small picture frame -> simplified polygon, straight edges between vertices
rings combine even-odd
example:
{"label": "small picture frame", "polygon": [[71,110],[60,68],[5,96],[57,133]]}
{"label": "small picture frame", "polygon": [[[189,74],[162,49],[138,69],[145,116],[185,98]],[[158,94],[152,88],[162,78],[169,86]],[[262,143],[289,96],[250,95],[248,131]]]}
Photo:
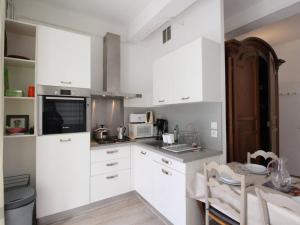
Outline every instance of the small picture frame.
{"label": "small picture frame", "polygon": [[26,133],[29,129],[29,115],[7,115],[6,118],[6,126],[10,128],[23,128],[27,131],[25,131]]}

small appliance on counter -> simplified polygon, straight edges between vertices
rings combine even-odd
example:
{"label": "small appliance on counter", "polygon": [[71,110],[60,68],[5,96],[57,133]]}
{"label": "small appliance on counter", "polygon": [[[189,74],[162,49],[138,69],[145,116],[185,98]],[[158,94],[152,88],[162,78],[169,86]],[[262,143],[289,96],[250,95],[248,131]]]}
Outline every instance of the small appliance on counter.
{"label": "small appliance on counter", "polygon": [[146,114],[130,114],[129,117],[129,122],[132,123],[145,123],[146,121]]}
{"label": "small appliance on counter", "polygon": [[144,138],[149,137],[153,137],[154,133],[153,132],[153,124],[141,123],[130,123],[129,126],[129,138],[131,139]]}
{"label": "small appliance on counter", "polygon": [[157,135],[156,139],[158,140],[162,140],[163,139],[162,136],[163,134],[168,133],[168,121],[164,119],[157,119],[156,122],[157,131]]}
{"label": "small appliance on counter", "polygon": [[131,139],[144,138],[149,137],[153,137],[154,135],[154,128],[152,122],[151,124],[151,120],[153,120],[153,114],[152,112],[148,112],[144,114],[130,114],[129,117],[129,138]]}

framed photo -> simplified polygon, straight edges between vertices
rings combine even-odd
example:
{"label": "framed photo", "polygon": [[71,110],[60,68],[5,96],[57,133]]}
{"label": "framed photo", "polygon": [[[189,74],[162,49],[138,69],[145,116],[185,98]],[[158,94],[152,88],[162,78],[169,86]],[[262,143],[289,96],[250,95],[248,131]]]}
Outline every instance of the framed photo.
{"label": "framed photo", "polygon": [[26,131],[27,132],[29,128],[29,115],[7,115],[6,118],[6,126],[10,128],[24,128]]}

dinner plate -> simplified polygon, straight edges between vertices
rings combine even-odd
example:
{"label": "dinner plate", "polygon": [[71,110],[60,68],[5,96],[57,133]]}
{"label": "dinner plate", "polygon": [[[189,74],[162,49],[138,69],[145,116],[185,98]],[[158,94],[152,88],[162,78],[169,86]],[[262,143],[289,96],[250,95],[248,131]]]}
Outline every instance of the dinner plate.
{"label": "dinner plate", "polygon": [[231,177],[224,173],[221,173],[218,177],[218,179],[219,181],[229,185],[240,186],[241,184],[241,182],[233,179]]}
{"label": "dinner plate", "polygon": [[264,175],[268,173],[268,171],[266,167],[258,164],[249,164],[251,163],[242,165],[242,168],[247,171],[251,172],[251,173],[260,175]]}

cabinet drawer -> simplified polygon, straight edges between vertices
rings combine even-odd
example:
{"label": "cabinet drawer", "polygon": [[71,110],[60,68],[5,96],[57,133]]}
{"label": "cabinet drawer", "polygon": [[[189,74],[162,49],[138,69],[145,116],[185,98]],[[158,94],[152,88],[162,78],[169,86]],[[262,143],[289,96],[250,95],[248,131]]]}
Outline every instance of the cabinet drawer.
{"label": "cabinet drawer", "polygon": [[130,158],[130,146],[115,146],[117,147],[98,149],[100,150],[93,150],[91,153],[91,162],[98,162],[116,159],[123,158]]}
{"label": "cabinet drawer", "polygon": [[109,173],[104,174],[91,177],[91,201],[93,202],[97,201],[122,194],[130,191],[130,170],[124,170],[126,171],[121,171]]}
{"label": "cabinet drawer", "polygon": [[153,154],[152,157],[155,162],[167,167],[173,169],[177,171],[185,174],[185,164],[169,158],[170,157],[166,157],[159,154]]}
{"label": "cabinet drawer", "polygon": [[106,173],[123,170],[130,169],[130,158],[123,158],[119,159],[115,159],[101,162],[96,162],[92,163],[91,168],[91,176],[93,176]]}

